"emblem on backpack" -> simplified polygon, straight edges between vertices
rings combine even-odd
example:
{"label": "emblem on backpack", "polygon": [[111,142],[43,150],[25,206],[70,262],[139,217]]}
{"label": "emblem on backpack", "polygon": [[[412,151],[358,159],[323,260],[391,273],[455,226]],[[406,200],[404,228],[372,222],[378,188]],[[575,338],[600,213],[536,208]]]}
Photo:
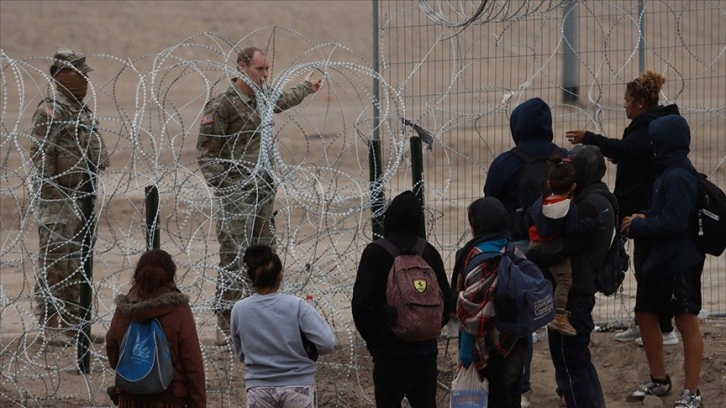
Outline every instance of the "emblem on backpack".
{"label": "emblem on backpack", "polygon": [[417,292],[422,293],[426,290],[427,286],[427,282],[422,279],[418,279],[413,281],[413,285]]}

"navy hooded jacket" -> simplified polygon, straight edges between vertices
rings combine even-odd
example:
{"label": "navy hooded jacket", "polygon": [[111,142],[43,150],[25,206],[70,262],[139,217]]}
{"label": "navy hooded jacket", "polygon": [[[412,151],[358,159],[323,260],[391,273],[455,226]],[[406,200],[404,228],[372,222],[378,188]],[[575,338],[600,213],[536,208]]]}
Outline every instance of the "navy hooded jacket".
{"label": "navy hooded jacket", "polygon": [[[371,242],[363,251],[359,264],[353,291],[352,306],[352,314],[356,328],[364,340],[369,351],[374,359],[381,358],[413,357],[438,353],[436,339],[423,341],[406,342],[397,337],[385,322],[386,290],[388,275],[394,259],[383,247]],[[423,209],[417,197],[410,191],[405,191],[394,198],[386,210],[384,221],[384,237],[400,248],[413,248],[418,237],[419,228],[424,221]],[[445,302],[441,326],[447,322],[452,310],[450,288],[440,253],[428,242],[422,256],[435,272]]]}
{"label": "navy hooded jacket", "polygon": [[[562,156],[566,156],[568,152],[552,143],[553,135],[551,109],[541,98],[532,98],[517,106],[512,112],[510,119],[510,128],[515,146],[532,157],[545,156],[549,157],[557,148]],[[483,190],[485,196],[497,198],[503,203],[509,214],[510,223],[515,220],[514,213],[519,204],[518,193],[520,174],[526,162],[510,150],[496,157],[492,162],[488,170],[485,184]],[[510,225],[511,240],[516,241],[528,239],[527,235],[518,236]]]}
{"label": "navy hooded jacket", "polygon": [[696,246],[691,236],[695,228],[695,217],[697,194],[696,179],[689,169],[693,167],[688,157],[690,149],[690,130],[685,119],[677,115],[667,115],[650,123],[649,132],[655,155],[657,177],[654,184],[651,208],[643,212],[647,218],[633,218],[630,227],[630,235],[638,239],[642,238],[645,253],[641,279],[650,280],[663,278],[684,271],[704,262],[705,256]]}

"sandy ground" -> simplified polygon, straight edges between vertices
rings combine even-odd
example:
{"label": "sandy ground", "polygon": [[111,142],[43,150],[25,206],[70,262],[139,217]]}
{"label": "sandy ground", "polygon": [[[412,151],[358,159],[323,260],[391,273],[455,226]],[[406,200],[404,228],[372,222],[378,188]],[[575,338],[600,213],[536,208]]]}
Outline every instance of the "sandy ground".
{"label": "sandy ground", "polygon": [[[0,49],[19,63],[13,70],[3,66],[2,161],[0,296],[0,407],[109,406],[104,390],[112,381],[102,345],[94,346],[90,375],[75,375],[74,348],[45,347],[35,340],[41,334],[30,312],[29,294],[37,248],[37,232],[23,185],[27,174],[27,137],[5,138],[27,132],[30,115],[44,94],[47,59],[58,46],[69,46],[89,53],[95,92],[90,97],[112,151],[112,165],[101,178],[100,220],[94,272],[94,332],[104,333],[113,311],[112,296],[127,291],[130,271],[144,245],[143,187],[158,182],[162,198],[162,245],[178,260],[181,286],[192,296],[207,369],[209,406],[242,406],[244,399],[243,368],[228,351],[212,345],[214,334],[209,299],[213,290],[217,258],[212,201],[196,167],[194,145],[201,106],[212,89],[216,92],[224,86],[224,71],[236,46],[263,45],[274,58],[273,76],[295,85],[310,69],[287,71],[287,67],[324,60],[343,62],[329,71],[325,90],[295,110],[275,117],[280,169],[287,181],[278,192],[278,223],[287,271],[284,290],[300,295],[313,294],[318,308],[336,330],[339,345],[334,354],[321,358],[318,375],[320,406],[372,407],[371,361],[350,321],[349,302],[354,266],[362,248],[370,239],[369,212],[355,210],[368,188],[365,137],[358,132],[369,129],[371,77],[358,70],[371,62],[371,6],[369,1],[186,2],[182,1],[1,1],[0,6]],[[593,333],[591,351],[610,407],[625,407],[624,396],[647,375],[644,352],[634,344],[615,343],[611,332]],[[726,321],[712,317],[701,322],[705,349],[701,389],[709,407],[726,406]],[[480,183],[455,174],[431,194],[431,223],[463,225],[465,201],[480,192]],[[532,368],[533,407],[556,407],[554,374],[546,341],[538,341]],[[467,136],[448,140],[446,148],[427,153],[429,175],[471,159],[485,169],[488,159],[479,159]],[[725,312],[726,259],[710,259],[703,283],[713,291],[704,308]],[[439,406],[445,407],[456,364],[455,344],[441,340]],[[598,299],[604,306],[596,318],[611,321],[630,314],[634,290],[629,276],[624,294],[614,299]],[[408,171],[396,169],[396,159],[408,163],[405,147],[390,145],[384,165],[392,184],[399,186],[411,179]],[[682,347],[666,347],[667,364],[679,393],[682,381]],[[504,137],[484,140],[492,154],[507,148],[507,123],[494,122],[487,130]],[[448,261],[466,232],[449,230],[437,238]],[[699,157],[726,155],[723,140],[717,138],[693,154]],[[604,132],[620,133],[621,122],[604,123]],[[555,107],[555,113],[563,120],[574,114],[570,108]],[[620,91],[601,103],[607,108],[620,103]],[[468,198],[437,202],[439,192]],[[723,118],[700,125],[700,129],[723,125]],[[128,124],[134,122],[144,131],[131,131]],[[701,103],[688,100],[694,111]],[[675,395],[664,399],[667,407]],[[387,108],[398,109],[394,100]]]}

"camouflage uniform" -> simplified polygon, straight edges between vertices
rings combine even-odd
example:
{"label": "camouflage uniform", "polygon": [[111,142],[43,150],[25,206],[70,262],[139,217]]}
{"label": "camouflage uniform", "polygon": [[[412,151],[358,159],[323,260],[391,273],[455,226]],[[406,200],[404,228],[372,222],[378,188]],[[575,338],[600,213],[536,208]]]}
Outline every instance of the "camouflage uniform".
{"label": "camouflage uniform", "polygon": [[[33,292],[38,318],[45,325],[52,327],[57,325],[66,326],[76,322],[81,312],[79,307],[80,289],[83,271],[81,261],[81,251],[85,232],[81,203],[82,197],[89,195],[83,181],[85,172],[95,173],[108,165],[108,156],[104,142],[97,130],[98,124],[92,112],[61,86],[57,85],[56,90],[40,103],[33,117],[31,156],[34,164],[33,186],[38,198],[36,203],[39,227],[39,263],[36,273]],[[55,56],[54,67],[60,69],[73,69],[85,75],[92,69],[85,64],[85,56],[68,49],[59,49]]]}
{"label": "camouflage uniform", "polygon": [[[271,177],[262,169],[256,169],[260,154],[261,138],[260,129],[261,121],[255,97],[242,94],[233,83],[229,88],[207,103],[201,123],[197,146],[199,166],[208,184],[214,188],[220,209],[216,227],[217,237],[220,244],[220,258],[214,308],[215,312],[220,318],[220,327],[229,335],[228,318],[234,303],[244,295],[248,286],[247,274],[242,265],[242,256],[249,245],[256,243],[274,245],[274,225],[273,212],[275,189]],[[276,113],[297,105],[312,92],[312,84],[307,81],[283,92],[277,101],[275,108]]]}

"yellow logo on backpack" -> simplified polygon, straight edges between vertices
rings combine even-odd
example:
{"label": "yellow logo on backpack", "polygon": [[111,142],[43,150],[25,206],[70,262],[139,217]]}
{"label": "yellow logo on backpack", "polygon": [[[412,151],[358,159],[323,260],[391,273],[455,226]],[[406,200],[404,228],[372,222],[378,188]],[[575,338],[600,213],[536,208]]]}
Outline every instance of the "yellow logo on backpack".
{"label": "yellow logo on backpack", "polygon": [[417,279],[413,281],[413,285],[416,291],[420,293],[424,293],[427,287],[427,284],[426,280],[421,279]]}

